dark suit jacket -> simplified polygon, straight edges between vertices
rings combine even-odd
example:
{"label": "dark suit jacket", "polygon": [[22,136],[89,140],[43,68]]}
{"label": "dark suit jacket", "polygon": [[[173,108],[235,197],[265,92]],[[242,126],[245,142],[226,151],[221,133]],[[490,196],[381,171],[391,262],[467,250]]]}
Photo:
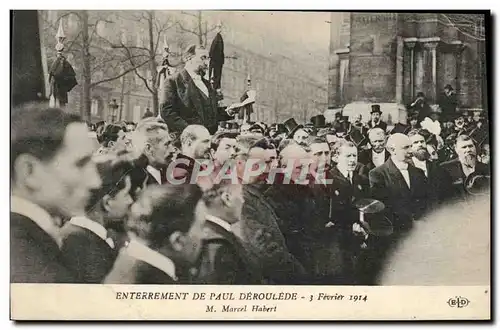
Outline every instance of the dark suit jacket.
{"label": "dark suit jacket", "polygon": [[428,161],[426,163],[427,170],[428,176],[427,174],[428,189],[429,209],[436,206],[442,202],[443,202],[446,197],[446,195],[451,187],[448,180],[446,178],[446,174],[438,162]]}
{"label": "dark suit jacket", "polygon": [[11,213],[10,226],[10,279],[11,283],[75,283],[75,276],[65,265],[59,248],[56,242],[42,229],[34,222],[28,218],[19,214]]}
{"label": "dark suit jacket", "polygon": [[273,209],[266,200],[261,188],[258,184],[243,185],[245,202],[243,206],[242,218],[239,224],[241,228],[242,244],[255,267],[261,269],[262,276],[271,283],[278,284],[293,284],[300,282],[300,276],[305,273],[303,267],[298,261],[289,251],[282,233],[279,228],[278,224],[279,220]]}
{"label": "dark suit jacket", "polygon": [[393,223],[395,232],[405,231],[412,227],[413,220],[418,220],[425,211],[428,200],[428,192],[427,179],[423,171],[417,168],[412,165],[408,165],[408,171],[410,179],[410,187],[409,189],[403,176],[392,160],[393,159],[389,159],[382,165],[370,171],[369,176],[370,184],[373,198],[380,200],[385,204],[385,211],[386,215]]}
{"label": "dark suit jacket", "polygon": [[[394,127],[391,132],[391,134],[399,133],[407,135],[412,129],[413,128],[409,125],[406,125],[401,123],[396,123]],[[419,129],[420,127],[419,123],[415,128],[415,129]]]}
{"label": "dark suit jacket", "polygon": [[106,277],[104,281],[105,284],[178,284],[181,282],[176,282],[167,274],[161,270],[141,260],[135,258],[122,251],[118,255],[114,264],[113,268]]}
{"label": "dark suit jacket", "polygon": [[205,227],[206,233],[203,249],[201,256],[201,262],[198,275],[194,281],[199,284],[238,284],[242,285],[253,284],[262,284],[262,278],[258,270],[253,268],[247,255],[244,248],[234,234],[227,231],[217,224],[207,220]]}
{"label": "dark suit jacket", "polygon": [[[443,169],[444,181],[447,186],[452,188],[445,191],[445,198],[451,199],[458,198],[467,198],[469,195],[465,188],[465,183],[467,178],[464,173],[460,162],[458,158],[453,160],[445,162],[441,164],[441,168]],[[475,172],[470,175],[490,175],[490,169],[488,165],[478,162],[476,162]]]}
{"label": "dark suit jacket", "polygon": [[[364,166],[360,169],[361,173],[367,177],[369,172],[376,167],[373,161],[372,149],[369,149],[365,150],[359,151],[358,162],[362,164]],[[390,158],[390,153],[386,150],[384,150],[385,155],[384,157],[386,161]]]}
{"label": "dark suit jacket", "polygon": [[373,125],[371,120],[367,123],[367,127],[370,129],[375,128],[381,128],[385,132],[387,129],[387,124],[381,120],[380,119],[379,123],[374,126]]}
{"label": "dark suit jacket", "polygon": [[85,228],[68,223],[63,228],[63,243],[61,249],[65,262],[68,266],[75,273],[78,283],[101,283],[112,268],[117,255],[117,251],[113,249],[100,237],[93,232]]}
{"label": "dark suit jacket", "polygon": [[199,272],[194,282],[201,284],[262,284],[262,278],[258,269],[254,269],[246,253],[244,248],[236,236],[213,222],[207,221],[205,227],[205,237],[200,262]]}
{"label": "dark suit jacket", "polygon": [[333,220],[344,229],[350,230],[353,224],[358,218],[358,210],[353,206],[353,202],[358,199],[364,198],[368,198],[370,193],[370,188],[368,178],[362,176],[357,170],[353,171],[352,184],[349,181],[335,166],[331,171],[332,181],[332,210]]}
{"label": "dark suit jacket", "polygon": [[215,133],[219,121],[229,120],[231,117],[223,111],[219,111],[217,104],[216,91],[210,86],[209,82],[202,78],[209,92],[208,97],[197,87],[187,71],[184,69],[177,74],[167,80],[164,85],[163,95],[164,103],[160,105],[161,111],[161,116],[173,132],[182,132],[187,125],[196,124],[204,125],[209,130],[211,134]]}

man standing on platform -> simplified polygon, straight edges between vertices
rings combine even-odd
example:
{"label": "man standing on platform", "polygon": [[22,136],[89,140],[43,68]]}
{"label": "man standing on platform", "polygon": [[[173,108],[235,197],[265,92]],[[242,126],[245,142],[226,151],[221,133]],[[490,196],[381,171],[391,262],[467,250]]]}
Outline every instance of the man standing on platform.
{"label": "man standing on platform", "polygon": [[216,92],[210,84],[204,77],[208,67],[208,54],[206,50],[195,45],[191,45],[184,52],[185,67],[177,74],[169,79],[162,90],[164,102],[160,106],[161,116],[172,132],[182,132],[187,125],[197,124],[205,126],[212,135],[217,130],[218,122],[233,119],[224,111],[218,111]]}

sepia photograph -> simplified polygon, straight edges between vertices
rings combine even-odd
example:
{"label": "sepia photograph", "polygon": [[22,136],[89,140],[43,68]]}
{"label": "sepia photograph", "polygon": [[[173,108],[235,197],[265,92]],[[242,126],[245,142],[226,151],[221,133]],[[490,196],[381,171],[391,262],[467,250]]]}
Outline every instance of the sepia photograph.
{"label": "sepia photograph", "polygon": [[491,319],[491,110],[491,13],[487,11],[296,11],[118,10],[11,10],[10,73],[10,319],[15,320],[485,320]]}

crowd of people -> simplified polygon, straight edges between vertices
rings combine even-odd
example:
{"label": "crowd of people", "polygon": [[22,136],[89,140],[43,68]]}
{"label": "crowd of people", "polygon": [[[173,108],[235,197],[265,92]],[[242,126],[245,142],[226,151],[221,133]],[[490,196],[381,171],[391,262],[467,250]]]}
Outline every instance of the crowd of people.
{"label": "crowd of people", "polygon": [[183,67],[173,75],[162,75],[160,81],[160,109],[158,115],[148,111],[141,122],[89,123],[71,112],[38,102],[20,105],[11,111],[11,218],[10,223],[11,283],[215,284],[290,284],[377,285],[395,247],[411,233],[416,222],[432,218],[432,212],[451,202],[469,203],[472,196],[485,193],[490,183],[488,123],[481,112],[458,113],[453,88],[446,86],[442,101],[430,107],[422,93],[408,108],[407,122],[390,125],[384,122],[381,106],[374,104],[368,119],[356,114],[350,117],[338,112],[333,123],[327,123],[323,115],[314,116],[303,126],[291,118],[282,123],[269,124],[249,121],[255,99],[247,90],[239,105],[228,107],[221,106],[222,92],[206,76],[210,54],[201,47],[189,46],[183,54]]}
{"label": "crowd of people", "polygon": [[11,211],[11,282],[157,284],[295,284],[374,285],[383,271],[385,261],[395,246],[411,232],[415,222],[450,201],[466,201],[489,186],[489,147],[488,126],[481,114],[457,113],[443,122],[440,118],[441,107],[433,107],[424,115],[410,108],[407,123],[390,127],[383,121],[381,107],[375,104],[366,124],[360,114],[349,118],[338,112],[335,122],[327,124],[323,115],[314,116],[308,124],[300,125],[292,118],[281,124],[267,125],[261,122],[220,121],[213,135],[203,124],[189,124],[181,130],[172,129],[160,114],[137,122],[87,124],[74,114],[36,104],[19,108],[12,114],[11,158],[12,188]]}

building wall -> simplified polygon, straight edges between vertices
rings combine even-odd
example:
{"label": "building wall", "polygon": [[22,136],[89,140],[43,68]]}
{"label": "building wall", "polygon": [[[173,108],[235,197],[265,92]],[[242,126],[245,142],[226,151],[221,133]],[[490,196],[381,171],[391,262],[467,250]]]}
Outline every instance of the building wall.
{"label": "building wall", "polygon": [[[350,25],[349,74],[345,83],[347,90],[345,103],[340,100],[339,81],[339,70],[340,64],[335,47],[345,48],[341,44],[340,24],[331,30],[331,36],[328,102],[333,105],[359,101],[372,102],[402,102],[407,105],[420,90],[430,97],[430,102],[435,102],[442,92],[445,85],[450,84],[456,89],[461,108],[485,108],[484,94],[485,90],[484,50],[485,41],[475,36],[470,27],[463,27],[458,19],[451,23],[454,14],[447,15],[432,13],[350,13]],[[406,47],[401,51],[401,40],[405,38],[417,38],[421,40],[427,38],[438,38],[436,53],[436,90],[432,89],[432,50],[428,47],[424,47],[422,42],[418,42],[414,49],[414,89],[410,91],[410,50]],[[458,53],[456,43],[463,43],[463,51]],[[398,56],[398,41],[400,52]]]}

